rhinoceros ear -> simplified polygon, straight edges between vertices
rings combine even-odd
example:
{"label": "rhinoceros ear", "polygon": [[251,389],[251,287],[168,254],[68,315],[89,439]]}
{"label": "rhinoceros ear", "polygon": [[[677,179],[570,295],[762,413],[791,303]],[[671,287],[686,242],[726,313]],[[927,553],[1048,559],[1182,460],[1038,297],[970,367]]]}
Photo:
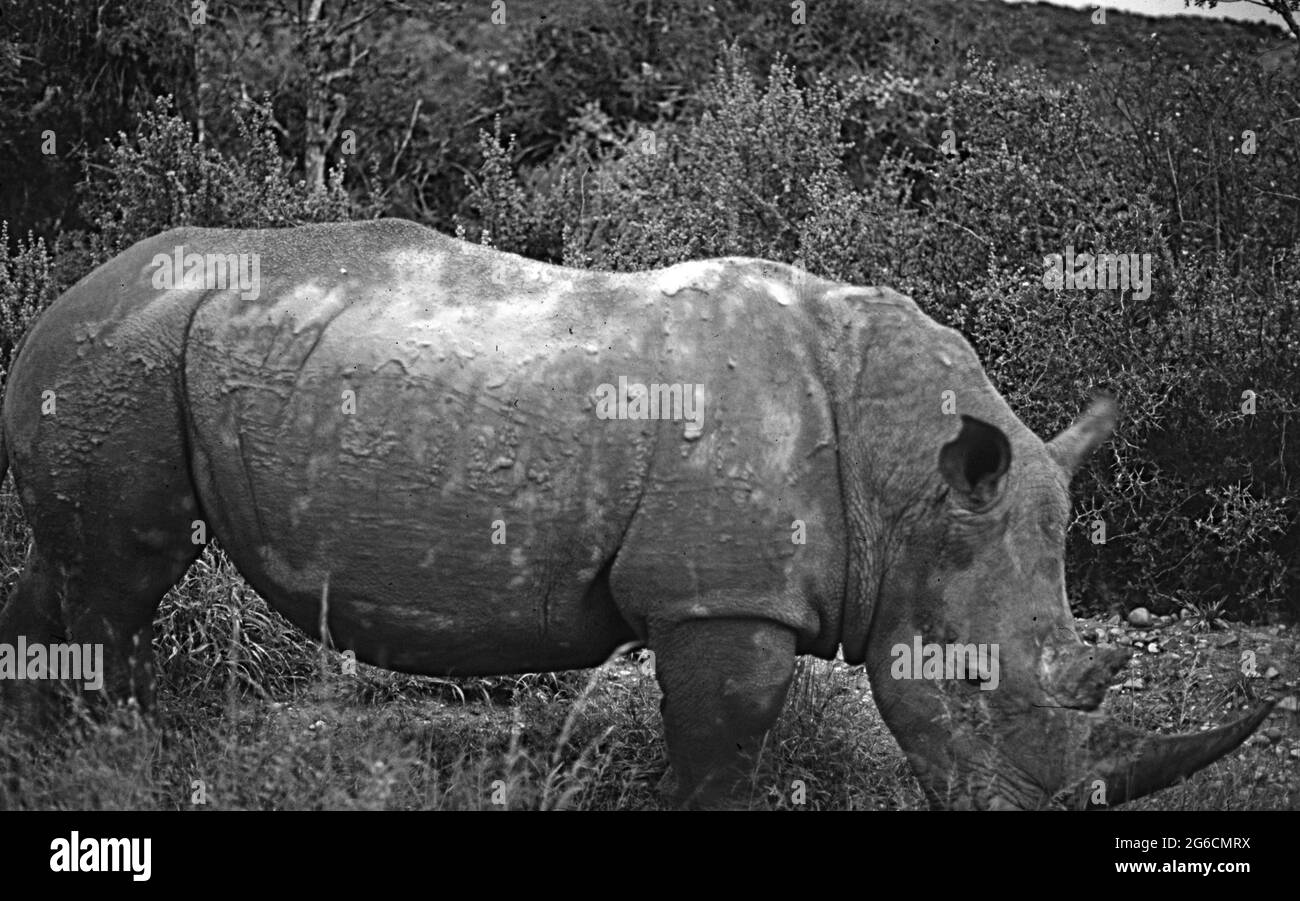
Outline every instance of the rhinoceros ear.
{"label": "rhinoceros ear", "polygon": [[1087,411],[1068,428],[1047,444],[1047,449],[1052,458],[1071,476],[1095,449],[1109,437],[1116,423],[1118,415],[1116,405],[1110,397],[1104,396],[1094,400]]}
{"label": "rhinoceros ear", "polygon": [[940,453],[939,467],[944,479],[969,508],[982,508],[996,499],[1003,485],[1003,477],[1010,466],[1011,451],[1009,442],[1003,431],[988,423],[963,414],[961,432],[955,439],[944,446]]}

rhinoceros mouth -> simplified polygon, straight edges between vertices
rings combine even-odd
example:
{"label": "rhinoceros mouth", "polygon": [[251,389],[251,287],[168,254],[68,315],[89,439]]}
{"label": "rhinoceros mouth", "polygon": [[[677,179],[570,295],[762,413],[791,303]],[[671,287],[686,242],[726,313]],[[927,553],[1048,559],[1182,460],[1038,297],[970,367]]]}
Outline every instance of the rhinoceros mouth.
{"label": "rhinoceros mouth", "polygon": [[979,742],[979,752],[968,748],[965,754],[960,753],[942,779],[928,780],[922,775],[928,771],[926,765],[913,765],[921,779],[928,801],[933,809],[960,810],[1025,810],[1040,809],[1051,803],[1052,792],[1031,772],[995,750],[992,744]]}

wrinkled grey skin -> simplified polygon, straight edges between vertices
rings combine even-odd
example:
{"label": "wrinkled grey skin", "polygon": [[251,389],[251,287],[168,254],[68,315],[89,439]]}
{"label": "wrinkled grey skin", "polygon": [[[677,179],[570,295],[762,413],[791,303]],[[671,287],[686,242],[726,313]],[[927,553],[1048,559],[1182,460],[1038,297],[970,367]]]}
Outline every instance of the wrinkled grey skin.
{"label": "wrinkled grey skin", "polygon": [[[1138,734],[1095,712],[1124,655],[1080,642],[1067,603],[1062,564],[1070,474],[1109,433],[1115,414],[1105,401],[1047,446],[1021,423],[990,384],[968,343],[891,290],[836,285],[778,263],[731,258],[630,275],[566,270],[458,242],[411,223],[396,220],[259,231],[179,229],[139,243],[82,280],[40,317],[20,350],[3,399],[3,441],[36,542],[20,585],[0,616],[0,640],[104,642],[111,694],[151,698],[150,624],[159,601],[197,556],[193,523],[201,520],[254,588],[276,609],[316,636],[326,595],[329,636],[363,661],[418,674],[495,674],[593,666],[631,639],[654,649],[679,804],[725,804],[749,754],[778,716],[799,653],[867,664],[878,706],[935,807],[1030,808],[1121,801],[1166,785],[1230,750],[1258,724],[1268,708],[1216,731],[1166,739]],[[924,642],[999,643],[1001,679],[993,692],[959,681],[892,679],[892,646]],[[692,434],[684,421],[597,419],[596,388],[622,376],[630,382],[704,385],[703,434]],[[260,254],[261,296],[245,301],[236,290],[153,287],[153,257],[184,251]],[[56,412],[42,415],[43,391],[54,391]]]}

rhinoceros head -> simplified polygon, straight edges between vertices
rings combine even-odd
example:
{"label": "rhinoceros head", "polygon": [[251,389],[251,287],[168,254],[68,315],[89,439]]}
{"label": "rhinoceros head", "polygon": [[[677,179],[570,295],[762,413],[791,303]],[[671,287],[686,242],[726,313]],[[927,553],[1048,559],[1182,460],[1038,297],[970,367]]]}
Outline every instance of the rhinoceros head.
{"label": "rhinoceros head", "polygon": [[[1063,561],[1070,510],[1068,483],[1079,466],[1110,434],[1117,416],[1111,400],[1099,400],[1075,423],[1046,445],[1018,420],[987,380],[968,344],[952,330],[928,326],[921,335],[912,327],[885,330],[857,372],[854,405],[840,431],[851,434],[846,446],[851,520],[858,524],[862,563],[851,577],[870,600],[862,605],[861,644],[845,640],[845,659],[865,658],[880,711],[905,752],[933,807],[1024,808],[1114,805],[1161,788],[1206,765],[1240,743],[1268,715],[1268,705],[1223,728],[1186,736],[1155,736],[1112,721],[1098,711],[1106,691],[1129,656],[1124,649],[1086,645],[1078,636],[1067,601]],[[850,615],[845,636],[854,634]]]}

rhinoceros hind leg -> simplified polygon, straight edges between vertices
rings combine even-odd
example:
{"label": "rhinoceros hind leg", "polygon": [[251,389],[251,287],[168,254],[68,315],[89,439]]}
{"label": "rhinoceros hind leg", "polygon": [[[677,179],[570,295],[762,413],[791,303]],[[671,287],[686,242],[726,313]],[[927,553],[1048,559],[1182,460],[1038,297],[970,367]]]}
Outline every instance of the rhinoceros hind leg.
{"label": "rhinoceros hind leg", "polygon": [[683,621],[660,629],[651,623],[649,644],[655,652],[657,678],[664,694],[662,707],[669,758],[673,773],[673,803],[679,806],[710,807],[747,804],[748,775],[764,737],[779,717],[794,671],[796,636],[789,628],[767,621],[742,619],[700,620]]}
{"label": "rhinoceros hind leg", "polygon": [[103,685],[96,695],[107,701],[125,701],[134,697],[142,709],[149,709],[153,704],[155,688],[152,630],[153,618],[165,593],[179,581],[202,548],[190,544],[187,531],[183,539],[179,536],[166,548],[151,554],[141,553],[137,545],[131,557],[113,556],[113,565],[91,569],[95,574],[74,587],[62,599],[63,618],[68,627],[68,640],[82,645],[103,646]]}
{"label": "rhinoceros hind leg", "polygon": [[[0,646],[17,650],[20,636],[28,643],[52,644],[64,640],[57,593],[50,568],[34,548],[29,554],[22,574],[10,598],[0,611]],[[48,726],[53,706],[52,684],[47,681],[22,681],[12,678],[0,678],[0,707],[17,714],[20,722]]]}
{"label": "rhinoceros hind leg", "polygon": [[[179,580],[201,549],[190,541],[189,515],[154,516],[147,528],[129,525],[147,521],[145,516],[117,518],[117,511],[100,509],[83,516],[84,534],[97,536],[92,542],[73,535],[65,522],[53,519],[48,508],[38,515],[48,538],[43,542],[38,531],[37,546],[15,591],[0,617],[0,643],[16,647],[20,638],[29,649],[37,643],[46,643],[51,675],[91,702],[137,700],[143,709],[152,705],[154,688],[151,621],[164,595]],[[81,671],[69,679],[66,672],[53,673],[54,645],[75,645]],[[18,693],[38,698],[46,709],[54,699],[54,679],[21,682]],[[174,496],[170,500],[179,508],[182,503]],[[146,501],[160,500],[152,492]],[[62,667],[68,667],[70,658],[64,657]],[[61,540],[48,540],[51,533]]]}

